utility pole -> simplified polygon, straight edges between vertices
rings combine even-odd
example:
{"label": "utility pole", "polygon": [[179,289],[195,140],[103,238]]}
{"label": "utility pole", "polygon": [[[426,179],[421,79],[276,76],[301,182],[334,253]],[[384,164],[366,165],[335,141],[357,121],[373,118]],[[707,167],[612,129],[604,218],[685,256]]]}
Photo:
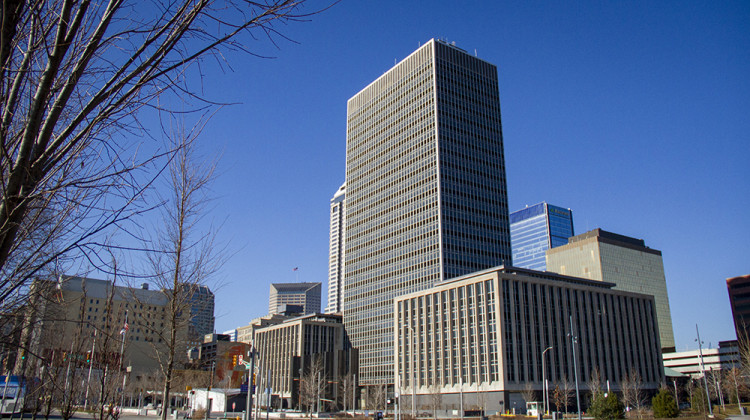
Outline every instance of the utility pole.
{"label": "utility pole", "polygon": [[699,355],[700,365],[701,371],[703,375],[704,385],[707,398],[707,403],[709,411],[709,417],[713,417],[711,402],[710,397],[704,365],[703,359],[702,348],[702,342],[701,342],[697,323],[696,325],[697,340],[699,347]]}

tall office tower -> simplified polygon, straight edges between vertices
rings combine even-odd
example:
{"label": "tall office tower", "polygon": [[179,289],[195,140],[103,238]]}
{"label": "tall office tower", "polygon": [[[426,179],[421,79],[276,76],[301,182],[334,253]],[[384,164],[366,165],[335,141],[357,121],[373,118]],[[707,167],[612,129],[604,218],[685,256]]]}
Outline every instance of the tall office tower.
{"label": "tall office tower", "polygon": [[546,271],[545,250],[567,244],[568,238],[574,236],[572,210],[554,206],[543,202],[517,211],[510,214],[510,228],[514,267],[524,268],[541,271]]}
{"label": "tall office tower", "polygon": [[320,312],[321,302],[321,291],[322,285],[319,281],[312,283],[273,283],[270,285],[269,304],[269,314],[277,314],[286,310],[285,305],[293,305],[302,306],[302,314],[312,314]]}
{"label": "tall office tower", "polygon": [[190,304],[190,321],[188,327],[188,335],[189,345],[194,346],[200,344],[206,334],[210,334],[214,332],[215,316],[214,318],[215,302],[215,296],[207,286],[199,285],[187,284],[188,291],[189,295],[188,300]]}
{"label": "tall office tower", "polygon": [[726,279],[730,303],[735,326],[736,333],[739,340],[747,340],[750,336],[750,275],[746,275]]}
{"label": "tall office tower", "polygon": [[328,295],[328,303],[324,311],[326,313],[337,313],[342,311],[342,296],[343,264],[345,225],[344,221],[345,215],[345,192],[346,184],[342,184],[331,200],[330,207],[330,229],[329,252],[329,272]]}
{"label": "tall office tower", "polygon": [[364,385],[394,383],[393,323],[394,297],[429,288],[439,281],[511,262],[511,256],[501,118],[496,67],[448,43],[432,39],[350,99],[347,104],[346,221],[344,296],[344,321],[353,346],[360,351],[360,382]]}
{"label": "tall office tower", "polygon": [[612,233],[600,229],[596,229],[570,238],[568,244],[547,250],[547,270],[561,274],[614,283],[614,289],[644,294],[654,295],[661,347],[665,351],[674,351],[675,345],[668,296],[661,251],[646,247],[643,240]]}

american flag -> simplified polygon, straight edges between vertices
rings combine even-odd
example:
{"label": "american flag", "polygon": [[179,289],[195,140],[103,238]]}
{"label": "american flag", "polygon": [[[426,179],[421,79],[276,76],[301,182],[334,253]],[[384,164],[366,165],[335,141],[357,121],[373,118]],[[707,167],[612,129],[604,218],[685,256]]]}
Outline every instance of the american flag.
{"label": "american flag", "polygon": [[120,334],[125,335],[129,328],[127,320],[127,316],[128,314],[126,310],[125,315],[125,319],[123,327],[120,332]]}
{"label": "american flag", "polygon": [[298,271],[298,269],[300,268],[297,267],[293,268],[293,271]]}

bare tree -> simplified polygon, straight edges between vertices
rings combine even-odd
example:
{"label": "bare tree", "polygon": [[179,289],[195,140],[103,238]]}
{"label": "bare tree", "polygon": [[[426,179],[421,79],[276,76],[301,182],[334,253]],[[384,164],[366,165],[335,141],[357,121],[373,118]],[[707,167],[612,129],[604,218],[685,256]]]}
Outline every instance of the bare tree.
{"label": "bare tree", "polygon": [[341,408],[342,406],[343,411],[347,411],[351,402],[353,401],[355,390],[355,378],[353,373],[349,373],[340,377],[339,378],[339,403]]}
{"label": "bare tree", "polygon": [[522,391],[522,398],[523,396],[525,402],[529,402],[536,401],[536,391],[535,391],[533,383],[529,382],[527,382],[524,387]]}
{"label": "bare tree", "polygon": [[[141,327],[158,339],[150,340],[164,379],[162,395],[163,399],[162,420],[167,420],[175,370],[182,367],[185,351],[188,346],[188,327],[191,321],[191,310],[196,292],[208,282],[223,261],[215,244],[215,231],[210,225],[205,228],[201,225],[208,201],[207,190],[212,180],[215,166],[213,162],[203,163],[196,160],[195,142],[203,126],[199,125],[188,131],[178,126],[169,134],[170,146],[177,151],[168,168],[168,197],[163,197],[162,224],[154,229],[155,235],[151,242],[154,252],[149,254],[153,275],[152,280],[161,291],[166,301],[164,319],[159,324],[147,318],[140,317]],[[137,300],[138,296],[135,292],[133,298]]]}
{"label": "bare tree", "polygon": [[318,398],[325,392],[326,382],[324,374],[324,365],[321,357],[317,357],[313,354],[312,361],[303,374],[300,395],[302,405],[305,407],[310,414],[315,411],[318,403]]}
{"label": "bare tree", "polygon": [[621,383],[623,398],[625,405],[635,410],[639,419],[643,416],[642,412],[646,401],[646,397],[642,380],[637,370],[633,369],[627,374],[626,374]]}
{"label": "bare tree", "polygon": [[10,0],[3,3],[0,43],[0,208],[0,313],[24,302],[31,280],[51,263],[66,255],[82,255],[89,263],[108,273],[107,262],[98,259],[104,236],[110,228],[119,229],[151,206],[139,200],[172,151],[143,146],[143,139],[151,136],[140,118],[145,112],[172,112],[167,104],[178,103],[181,111],[197,110],[213,104],[203,99],[195,80],[203,76],[196,67],[212,57],[220,67],[227,52],[238,51],[253,54],[248,43],[265,36],[273,43],[281,34],[276,26],[303,19],[316,11],[304,10],[304,0],[271,0],[266,2],[202,0],[158,1],[146,8],[137,0],[82,1],[66,0],[39,0],[34,2]]}
{"label": "bare tree", "polygon": [[386,389],[384,385],[375,385],[367,387],[366,401],[368,409],[375,409],[373,410],[381,409],[386,406]]}
{"label": "bare tree", "polygon": [[429,395],[430,406],[432,410],[434,420],[437,420],[437,413],[442,407],[442,398],[441,387],[437,384],[433,384],[429,389],[430,394]]}
{"label": "bare tree", "polygon": [[596,366],[592,369],[587,386],[588,385],[590,401],[594,401],[595,398],[598,393],[601,392],[601,387],[602,383],[601,374],[598,367]]}
{"label": "bare tree", "polygon": [[565,410],[566,415],[568,411],[568,407],[570,404],[574,394],[574,386],[564,375],[556,386],[553,392],[553,398],[557,411]]}

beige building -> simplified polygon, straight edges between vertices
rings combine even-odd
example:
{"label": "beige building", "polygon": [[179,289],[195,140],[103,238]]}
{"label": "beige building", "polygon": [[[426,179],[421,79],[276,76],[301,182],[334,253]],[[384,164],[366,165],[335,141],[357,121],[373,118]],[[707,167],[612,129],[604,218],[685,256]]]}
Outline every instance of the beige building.
{"label": "beige building", "polygon": [[[522,393],[529,383],[541,397],[545,378],[549,381],[550,392],[564,381],[574,383],[574,359],[582,397],[595,368],[600,371],[602,386],[608,380],[612,389],[619,391],[622,379],[634,369],[643,380],[644,389],[657,389],[664,377],[653,296],[614,290],[614,284],[510,267],[497,267],[439,283],[430,289],[398,297],[394,301],[394,329],[395,333],[394,372],[397,387],[407,408],[413,392],[417,397],[416,407],[429,406],[432,395],[442,394],[442,407],[446,409],[477,406],[487,412],[525,408]],[[576,341],[575,360],[570,336],[571,324]]]}
{"label": "beige building", "polygon": [[270,285],[269,298],[269,314],[272,315],[284,312],[286,306],[299,306],[302,308],[301,313],[308,314],[312,314],[320,312],[321,304],[321,295],[322,283],[318,282],[305,283],[302,282],[298,283],[273,283]]}
{"label": "beige building", "polygon": [[[357,357],[350,344],[345,332],[340,314],[313,314],[290,319],[276,325],[272,325],[256,330],[255,340],[258,359],[256,377],[261,381],[258,389],[270,387],[273,391],[274,408],[298,408],[300,395],[300,380],[304,380],[316,363],[320,363],[320,379],[323,384],[335,384],[325,386],[321,396],[323,400],[339,401],[340,387],[335,385],[346,375],[356,373],[357,365]],[[270,377],[270,384],[266,383]]]}
{"label": "beige building", "polygon": [[[115,286],[109,281],[78,277],[62,277],[59,281],[38,280],[33,283],[31,294],[34,304],[30,305],[22,337],[30,351],[21,353],[30,355],[23,369],[30,372],[51,360],[60,359],[82,361],[94,359],[94,370],[106,362],[109,366],[119,368],[120,350],[123,350],[122,367],[131,366],[134,372],[152,372],[159,368],[157,353],[163,354],[167,351],[166,341],[170,326],[167,310],[167,294],[160,290],[150,290],[147,283],[138,288]],[[178,322],[178,342],[185,346],[177,351],[178,360],[186,360],[187,340],[189,321],[181,318]]]}
{"label": "beige building", "polygon": [[661,251],[646,247],[643,240],[612,233],[600,229],[597,229],[569,238],[568,244],[547,250],[546,257],[547,270],[565,275],[614,283],[615,289],[654,296],[658,321],[661,345],[665,351],[674,351],[675,345],[670,309]]}
{"label": "beige building", "polygon": [[253,345],[254,343],[255,331],[262,328],[272,325],[276,325],[290,318],[290,316],[279,314],[272,314],[256,318],[250,321],[248,325],[236,328],[237,336],[236,341]]}

